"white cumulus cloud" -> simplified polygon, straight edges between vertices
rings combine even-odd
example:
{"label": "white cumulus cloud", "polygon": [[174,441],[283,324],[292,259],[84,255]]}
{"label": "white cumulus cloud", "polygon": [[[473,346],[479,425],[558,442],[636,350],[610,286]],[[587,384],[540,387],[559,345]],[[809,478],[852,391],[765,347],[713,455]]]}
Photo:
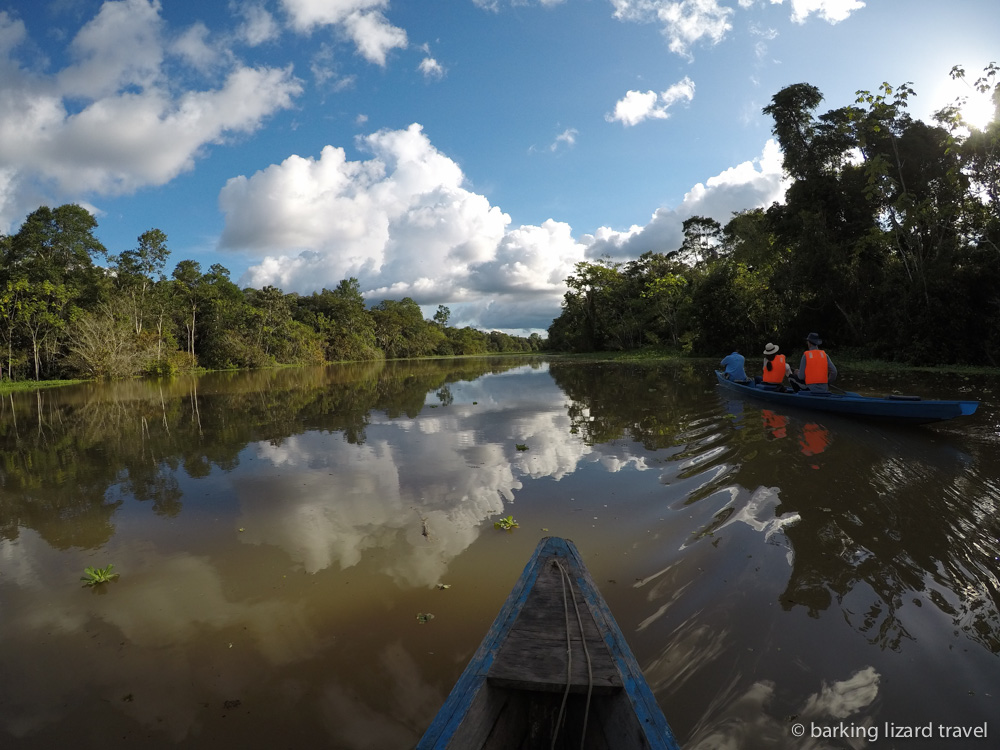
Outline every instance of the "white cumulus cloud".
{"label": "white cumulus cloud", "polygon": [[691,48],[696,44],[704,42],[715,44],[721,42],[732,28],[730,19],[734,11],[730,8],[721,5],[715,0],[611,0],[616,18],[627,21],[659,24],[672,52],[688,59],[692,59]]}
{"label": "white cumulus cloud", "polygon": [[252,47],[276,40],[280,35],[280,26],[271,13],[261,5],[245,3],[236,7],[244,19],[237,32],[240,38]]}
{"label": "white cumulus cloud", "polygon": [[146,0],[127,0],[105,3],[95,18],[83,26],[70,44],[71,62],[51,75],[25,68],[15,54],[30,41],[23,23],[0,11],[0,229],[6,230],[41,202],[86,202],[86,196],[127,193],[147,186],[162,185],[191,168],[208,145],[222,142],[229,134],[254,132],[270,114],[290,106],[302,89],[289,68],[255,68],[228,61],[223,81],[215,88],[184,88],[168,80],[163,68],[172,58],[195,66],[228,60],[223,50],[211,50],[206,34],[196,25],[172,41],[164,38],[159,3]]}
{"label": "white cumulus cloud", "polygon": [[[813,14],[832,24],[845,20],[854,12],[865,7],[865,3],[858,0],[791,0],[792,20],[797,23],[803,23]],[[779,4],[783,0],[771,0]]]}
{"label": "white cumulus cloud", "polygon": [[626,93],[625,97],[616,103],[614,111],[605,117],[609,122],[620,121],[626,126],[633,126],[647,119],[665,119],[669,117],[669,109],[679,102],[694,100],[695,84],[690,78],[686,77],[660,94],[653,91],[642,92],[631,90]]}
{"label": "white cumulus cloud", "polygon": [[240,281],[253,286],[274,285],[289,291],[310,292],[352,276],[357,277],[370,302],[410,295],[420,304],[451,304],[454,324],[471,323],[505,329],[546,327],[558,310],[566,277],[584,256],[585,247],[573,238],[570,226],[549,219],[540,226],[522,226],[507,230],[511,219],[483,196],[467,189],[461,167],[434,147],[418,123],[403,130],[383,130],[360,139],[358,145],[372,156],[364,161],[350,161],[343,149],[327,145],[318,158],[292,156],[253,175],[230,179],[219,196],[226,221],[220,245],[263,256]]}
{"label": "white cumulus cloud", "polygon": [[308,33],[315,29],[329,26],[341,30],[354,42],[359,53],[369,61],[384,67],[388,52],[395,48],[406,48],[408,44],[406,31],[389,23],[382,11],[389,5],[388,0],[281,0],[292,28],[299,32]]}
{"label": "white cumulus cloud", "polygon": [[443,77],[446,71],[444,67],[433,57],[427,56],[421,62],[418,67],[419,71],[428,79],[439,79]]}
{"label": "white cumulus cloud", "polygon": [[724,224],[735,211],[767,205],[783,197],[785,186],[778,145],[770,140],[758,158],[744,162],[692,187],[679,206],[658,208],[646,225],[623,230],[603,227],[592,234],[575,237],[571,225],[552,219],[536,225],[509,226],[510,218],[484,196],[470,190],[458,164],[435,148],[418,123],[403,130],[383,130],[359,139],[359,146],[371,155],[367,160],[350,160],[342,147],[326,146],[318,158],[292,156],[252,175],[230,179],[219,196],[226,222],[221,241],[224,248],[247,252],[261,258],[239,281],[258,288],[267,284],[307,294],[355,276],[370,303],[409,296],[427,308],[446,303],[452,311],[452,324],[511,330],[546,328],[558,313],[567,278],[579,261],[606,255],[630,259],[648,250],[663,251],[680,247],[683,221],[693,215],[711,216]]}
{"label": "white cumulus cloud", "polygon": [[581,239],[588,245],[587,254],[591,259],[607,255],[624,258],[633,258],[647,251],[661,252],[678,249],[683,241],[683,221],[692,216],[706,216],[726,225],[734,212],[759,207],[765,207],[776,201],[782,200],[787,186],[782,167],[782,157],[778,143],[769,139],[759,158],[744,162],[694,186],[685,196],[680,206],[675,208],[663,207],[656,210],[648,223],[621,231],[605,227]]}

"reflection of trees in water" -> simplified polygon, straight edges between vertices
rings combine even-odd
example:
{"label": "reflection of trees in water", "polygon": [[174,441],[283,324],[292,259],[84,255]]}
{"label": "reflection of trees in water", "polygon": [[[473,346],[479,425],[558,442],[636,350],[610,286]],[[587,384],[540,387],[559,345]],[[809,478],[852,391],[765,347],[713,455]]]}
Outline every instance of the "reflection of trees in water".
{"label": "reflection of trees in water", "polygon": [[[796,551],[794,570],[781,600],[786,609],[801,603],[814,615],[831,604],[834,597],[848,619],[873,645],[898,650],[902,640],[912,638],[906,623],[923,616],[920,608],[931,603],[951,619],[957,629],[995,653],[1000,653],[1000,568],[998,564],[1000,528],[996,514],[983,512],[993,501],[972,496],[950,498],[943,492],[935,497],[935,487],[925,487],[919,492],[898,491],[891,494],[844,495],[837,508],[799,508],[803,521],[787,531]],[[866,584],[874,595],[864,601],[864,588],[858,584]]]}
{"label": "reflection of trees in water", "polygon": [[[748,486],[768,482],[782,486],[782,512],[797,512],[802,519],[786,531],[794,550],[794,566],[781,602],[785,609],[803,605],[813,617],[836,603],[853,627],[878,647],[897,650],[912,636],[920,619],[931,614],[921,608],[933,605],[951,619],[956,628],[994,653],[1000,653],[1000,522],[996,510],[999,494],[977,469],[990,461],[986,456],[970,454],[939,435],[924,431],[893,432],[837,423],[824,443],[822,476],[792,477],[785,463],[778,472],[773,462],[746,462],[732,479]],[[761,431],[743,430],[760,441],[774,439],[765,418]],[[789,431],[790,438],[812,426],[795,419]],[[810,463],[817,458],[800,439],[798,447]]]}
{"label": "reflection of trees in water", "polygon": [[155,514],[174,517],[182,510],[182,492],[176,473],[180,468],[190,477],[205,477],[215,469],[230,470],[238,465],[240,454],[249,443],[267,441],[279,446],[287,437],[312,430],[340,432],[350,444],[364,443],[371,411],[384,411],[389,417],[418,415],[428,392],[447,390],[448,383],[509,370],[529,362],[522,357],[504,357],[402,362],[369,362],[317,368],[294,368],[180,377],[167,381],[134,381],[103,383],[16,395],[0,400],[0,539],[16,539],[20,528],[34,528],[51,546],[62,549],[72,547],[97,548],[114,536],[113,514],[127,497],[150,503]]}
{"label": "reflection of trees in water", "polygon": [[557,384],[570,399],[567,409],[571,420],[571,431],[578,435],[589,445],[612,442],[626,437],[642,444],[650,451],[675,445],[678,436],[696,416],[692,412],[693,392],[704,390],[704,379],[690,362],[664,365],[628,365],[601,363],[555,362],[550,364],[550,373]]}
{"label": "reflection of trees in water", "polygon": [[[798,513],[802,520],[784,529],[794,552],[794,565],[780,603],[787,609],[802,605],[814,618],[835,603],[855,629],[876,646],[894,650],[911,637],[919,618],[931,616],[930,606],[945,614],[963,634],[995,653],[1000,652],[1000,491],[991,480],[993,462],[985,445],[960,443],[945,433],[924,429],[897,430],[839,419],[792,417],[740,401],[730,428],[705,410],[704,375],[683,364],[661,366],[555,363],[549,371],[568,397],[572,428],[590,445],[628,438],[642,442],[649,450],[680,445],[665,472],[673,478],[706,477],[686,498],[687,505],[708,497],[725,486],[779,487],[782,500],[775,513]],[[724,510],[713,526],[725,523],[732,508]]]}

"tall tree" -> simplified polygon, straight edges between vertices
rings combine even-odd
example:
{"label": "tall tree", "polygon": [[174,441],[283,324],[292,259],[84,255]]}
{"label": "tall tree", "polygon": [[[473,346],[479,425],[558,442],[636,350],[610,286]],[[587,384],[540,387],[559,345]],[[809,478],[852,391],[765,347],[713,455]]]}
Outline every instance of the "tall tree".
{"label": "tall tree", "polygon": [[158,229],[150,229],[138,237],[138,243],[135,249],[124,251],[116,257],[111,258],[111,266],[115,273],[115,282],[118,289],[130,300],[130,311],[136,336],[141,335],[145,318],[150,313],[147,309],[147,299],[154,284],[164,278],[163,270],[169,253],[166,234]]}
{"label": "tall tree", "polygon": [[50,281],[54,283],[68,283],[75,287],[78,294],[94,282],[94,256],[106,256],[106,250],[93,234],[98,222],[86,209],[74,204],[66,204],[54,209],[43,206],[31,213],[7,245],[3,266],[9,278],[25,278],[32,282]]}
{"label": "tall tree", "polygon": [[433,318],[434,323],[443,328],[447,326],[451,315],[450,309],[446,306],[442,304],[439,304],[437,310],[434,315]]}
{"label": "tall tree", "polygon": [[203,283],[200,262],[188,259],[179,262],[172,273],[175,284],[176,295],[181,305],[183,325],[186,332],[187,351],[194,362],[196,358],[195,343],[199,304],[203,295]]}
{"label": "tall tree", "polygon": [[683,221],[682,225],[684,237],[679,253],[680,258],[686,262],[694,264],[705,261],[711,262],[717,258],[722,235],[722,228],[718,221],[708,217],[698,216],[693,216]]}
{"label": "tall tree", "polygon": [[21,313],[24,327],[31,339],[35,380],[41,380],[41,355],[43,347],[50,342],[49,339],[65,328],[67,322],[63,313],[70,299],[70,292],[65,284],[56,284],[48,280],[29,285],[22,306]]}

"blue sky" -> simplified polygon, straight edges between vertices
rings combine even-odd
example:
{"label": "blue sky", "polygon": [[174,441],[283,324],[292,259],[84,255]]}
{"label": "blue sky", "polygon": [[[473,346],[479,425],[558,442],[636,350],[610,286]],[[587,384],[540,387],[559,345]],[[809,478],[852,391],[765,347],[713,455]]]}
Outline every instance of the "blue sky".
{"label": "blue sky", "polygon": [[917,93],[909,110],[922,120],[970,90],[948,78],[953,65],[963,65],[971,81],[1000,53],[1000,11],[992,0],[722,0],[265,0],[242,2],[39,0],[29,3],[0,0],[0,232],[14,233],[27,214],[42,204],[80,203],[96,213],[99,238],[112,254],[135,247],[138,235],[154,226],[167,233],[171,267],[184,258],[225,265],[239,283],[307,293],[357,276],[370,303],[410,295],[431,312],[441,303],[452,308],[452,323],[521,332],[546,328],[558,311],[565,280],[576,262],[608,255],[625,261],[647,250],[670,251],[680,246],[682,221],[695,213],[726,222],[733,212],[769,204],[783,196],[780,156],[762,109],[782,86],[807,81],[826,95],[820,112],[853,103],[856,90],[911,82]]}

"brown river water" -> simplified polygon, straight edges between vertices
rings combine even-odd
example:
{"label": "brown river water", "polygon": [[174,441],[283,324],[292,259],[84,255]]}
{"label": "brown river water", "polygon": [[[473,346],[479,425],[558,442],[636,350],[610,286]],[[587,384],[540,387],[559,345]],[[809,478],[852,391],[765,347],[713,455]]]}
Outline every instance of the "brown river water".
{"label": "brown river water", "polygon": [[[639,365],[482,358],[202,375],[169,381],[93,384],[2,396],[0,403],[0,748],[412,748],[479,643],[541,536],[574,539],[685,750],[753,748],[994,748],[1000,743],[1000,378],[910,374],[893,379],[841,370],[842,387],[874,395],[894,391],[938,398],[979,398],[978,413],[936,426],[900,428],[777,408],[719,391],[710,361]],[[84,568],[112,565],[119,578],[90,588],[82,583]],[[493,526],[506,515],[519,522],[509,533]]]}

